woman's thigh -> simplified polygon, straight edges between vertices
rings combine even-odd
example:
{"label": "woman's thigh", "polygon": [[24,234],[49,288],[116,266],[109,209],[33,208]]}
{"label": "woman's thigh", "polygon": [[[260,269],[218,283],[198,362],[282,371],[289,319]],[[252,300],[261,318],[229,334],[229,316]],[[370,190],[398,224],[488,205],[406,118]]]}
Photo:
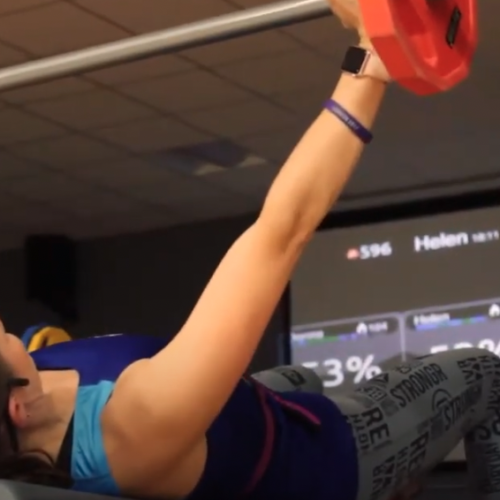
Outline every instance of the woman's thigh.
{"label": "woman's thigh", "polygon": [[[387,500],[405,484],[419,477],[444,459],[465,435],[477,437],[477,433],[469,434],[476,426],[490,421],[500,404],[500,359],[487,351],[479,349],[464,349],[440,353],[404,363],[395,368],[379,375],[350,392],[333,398],[351,426],[357,447],[358,457],[359,483],[357,500]],[[475,446],[476,454],[485,453],[484,447]]]}

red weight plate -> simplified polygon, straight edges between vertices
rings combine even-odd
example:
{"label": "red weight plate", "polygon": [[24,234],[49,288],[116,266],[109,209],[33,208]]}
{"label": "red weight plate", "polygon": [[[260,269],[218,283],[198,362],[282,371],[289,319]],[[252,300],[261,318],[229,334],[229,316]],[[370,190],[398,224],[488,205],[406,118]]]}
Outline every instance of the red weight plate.
{"label": "red weight plate", "polygon": [[456,85],[468,76],[472,60],[477,44],[477,15],[476,0],[359,0],[360,7],[365,27],[375,49],[383,61],[394,80],[407,89],[419,95],[426,95],[447,90]]}

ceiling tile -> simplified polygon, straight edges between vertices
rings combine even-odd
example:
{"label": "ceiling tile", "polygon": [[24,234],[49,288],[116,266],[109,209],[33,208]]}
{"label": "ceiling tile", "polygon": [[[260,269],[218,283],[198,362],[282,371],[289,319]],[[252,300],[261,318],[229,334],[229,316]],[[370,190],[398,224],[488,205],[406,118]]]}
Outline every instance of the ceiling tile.
{"label": "ceiling tile", "polygon": [[190,153],[192,149],[196,149],[198,147],[196,146],[185,148],[187,152],[183,149],[170,151],[161,151],[151,154],[149,161],[155,161],[159,164],[163,164],[168,166],[169,170],[174,170],[189,177],[193,177],[207,175],[223,169],[223,167],[215,164],[202,158],[201,159],[191,154]]}
{"label": "ceiling tile", "polygon": [[77,216],[96,216],[100,214],[123,212],[130,212],[140,206],[137,201],[131,199],[89,184],[80,182],[58,174],[45,174],[40,176],[13,180],[4,187],[6,191],[16,196],[47,204],[52,207]]}
{"label": "ceiling tile", "polygon": [[331,65],[321,57],[305,49],[300,49],[276,56],[249,60],[243,62],[216,68],[216,72],[244,87],[265,94],[299,89],[321,83],[327,75],[331,73]]}
{"label": "ceiling tile", "polygon": [[41,172],[42,167],[31,162],[14,157],[5,152],[0,152],[0,180],[2,183],[9,179],[28,176],[39,175]]}
{"label": "ceiling tile", "polygon": [[343,56],[346,48],[352,40],[352,34],[343,28],[336,17],[328,17],[306,22],[300,23],[287,27],[283,28],[283,32],[287,33],[296,39],[322,53],[329,56],[337,55],[339,58]]}
{"label": "ceiling tile", "polygon": [[58,2],[49,4],[40,8],[7,16],[0,19],[0,29],[1,39],[38,55],[48,55],[66,52],[116,40],[127,36],[126,32],[66,2]]}
{"label": "ceiling tile", "polygon": [[32,232],[39,233],[52,232],[55,228],[60,228],[62,223],[65,227],[69,221],[66,215],[59,212],[55,209],[45,205],[37,203],[29,203],[23,199],[23,204],[16,208],[15,211],[11,211],[7,214],[1,214],[2,224],[10,224],[14,229],[23,230],[28,234]]}
{"label": "ceiling tile", "polygon": [[161,119],[140,120],[114,127],[97,130],[90,133],[95,136],[134,152],[140,152],[161,150],[200,143],[210,139],[210,136],[197,131],[192,128],[181,123],[172,118],[159,118]]}
{"label": "ceiling tile", "polygon": [[[422,148],[420,141],[415,141],[415,137],[411,133],[399,140],[392,134],[377,134],[378,148],[367,148],[344,191],[344,196],[357,198],[386,195],[413,186],[428,184],[423,168],[415,167],[414,159],[422,158],[425,163],[431,165],[434,170],[436,166],[436,162],[421,155],[426,148]],[[434,157],[442,158],[446,155],[439,155]],[[429,148],[435,152],[435,148]]]}
{"label": "ceiling tile", "polygon": [[53,0],[3,0],[0,4],[0,15],[5,15],[17,11],[27,10],[41,6],[45,4],[52,3],[55,1]]}
{"label": "ceiling tile", "polygon": [[[184,176],[143,160],[129,158],[123,161],[90,165],[84,168],[74,169],[71,173],[72,177],[84,179],[94,184],[104,186],[138,200],[145,204],[149,204],[159,210],[167,209],[169,215],[172,207],[176,206],[175,215],[175,223],[189,222],[195,219],[190,206],[200,205],[204,207],[211,204],[218,203],[217,199],[228,197],[227,192],[221,191],[221,186],[206,184],[196,179]],[[245,207],[248,207],[249,200],[245,200]]]}
{"label": "ceiling tile", "polygon": [[[245,215],[253,213],[256,209],[260,208],[254,199],[239,194],[219,193],[207,195],[203,198],[199,198],[193,203],[182,200],[172,205],[174,209],[191,218],[198,221],[216,219],[231,216]],[[205,190],[211,192],[212,190],[206,185]]]}
{"label": "ceiling tile", "polygon": [[467,81],[451,91],[419,99],[416,106],[415,96],[398,86],[394,86],[388,90],[388,100],[390,104],[377,120],[376,131],[378,137],[391,136],[394,142],[404,141],[409,137],[413,138],[414,144],[432,142],[438,134],[442,141],[455,141],[459,146],[472,133],[484,134],[493,131],[498,135],[498,120],[495,112],[498,101],[498,92],[494,95],[484,92],[482,87],[469,87],[471,82]]}
{"label": "ceiling tile", "polygon": [[326,79],[322,84],[315,86],[310,86],[306,89],[276,94],[270,96],[273,101],[289,109],[299,116],[303,119],[313,120],[320,112],[326,99],[331,95],[332,89],[332,83]]}
{"label": "ceiling tile", "polygon": [[282,110],[262,100],[253,99],[253,100],[230,107],[218,108],[213,110],[190,113],[183,113],[183,119],[194,125],[199,127],[219,136],[234,138],[253,134],[262,133],[270,130],[283,128],[293,125],[295,121],[293,114]]}
{"label": "ceiling tile", "polygon": [[217,16],[230,12],[234,9],[222,0],[177,0],[76,0],[76,3],[136,33],[144,33],[180,25]]}
{"label": "ceiling tile", "polygon": [[248,8],[266,5],[271,3],[275,0],[233,0],[235,4],[236,4],[240,6]]}
{"label": "ceiling tile", "polygon": [[115,188],[120,190],[131,191],[137,186],[141,184],[152,184],[168,182],[172,180],[172,176],[169,171],[163,168],[156,167],[146,161],[136,158],[129,157],[117,160],[101,162],[97,161],[91,164],[85,165],[71,169],[68,173],[69,176],[111,188]]}
{"label": "ceiling tile", "polygon": [[8,91],[1,94],[3,100],[11,103],[20,104],[52,99],[55,97],[62,97],[68,95],[81,93],[95,88],[94,85],[79,78],[66,78],[55,81]]}
{"label": "ceiling tile", "polygon": [[[281,32],[297,41],[310,47],[314,48],[315,52],[328,57],[335,57],[337,61],[343,56],[346,46],[355,41],[348,30],[343,29],[339,21],[335,17],[331,16],[311,21],[298,23],[291,26],[280,29]],[[272,3],[273,0],[232,0],[237,4],[243,7],[248,8],[256,7]]]}
{"label": "ceiling tile", "polygon": [[235,193],[241,194],[250,198],[257,203],[262,203],[264,198],[279,170],[277,167],[270,165],[262,165],[258,166],[252,166],[245,168],[240,168],[228,170],[218,174],[205,177],[206,182],[217,186],[221,186]]}
{"label": "ceiling tile", "polygon": [[[196,203],[198,199],[203,199],[208,194],[203,185],[193,178],[186,177],[160,166],[151,164],[144,160],[128,158],[120,161],[93,164],[80,168],[73,169],[69,174],[76,179],[81,179],[126,195],[159,210],[169,210],[172,204],[181,203],[183,199],[188,203]],[[221,192],[217,189],[215,197]],[[211,194],[210,199],[215,195]]]}
{"label": "ceiling tile", "polygon": [[71,96],[67,96],[59,99],[30,104],[26,107],[42,116],[72,128],[82,130],[125,122],[153,115],[154,111],[148,108],[110,91],[100,89]]}
{"label": "ceiling tile", "polygon": [[[112,162],[108,165],[103,163],[91,165],[86,173],[81,168],[73,169],[70,175],[82,178],[88,178],[90,182],[97,183],[127,194],[132,197],[149,203],[168,206],[178,203],[195,203],[200,200],[217,198],[221,193],[220,189],[211,188],[196,178],[183,175],[169,169],[167,165],[158,161],[154,163],[146,161],[140,162],[128,160]],[[102,167],[102,172],[97,171]]]}
{"label": "ceiling tile", "polygon": [[343,196],[351,197],[372,196],[375,194],[385,194],[390,191],[407,188],[417,184],[421,184],[427,182],[419,173],[417,169],[410,168],[410,166],[393,160],[390,162],[372,162],[367,154],[362,163],[354,172],[351,178],[343,192]]}
{"label": "ceiling tile", "polygon": [[[27,54],[21,51],[8,46],[0,42],[0,67],[6,67],[25,62],[28,58]],[[2,4],[0,2],[0,7]]]}
{"label": "ceiling tile", "polygon": [[68,233],[73,237],[79,239],[114,236],[124,234],[138,233],[148,231],[155,229],[164,228],[184,222],[184,218],[181,218],[176,214],[163,208],[163,210],[157,209],[147,209],[136,210],[125,217],[121,214],[111,214],[101,215],[97,217],[88,217],[79,220],[79,223]]}
{"label": "ceiling tile", "polygon": [[70,195],[56,200],[52,199],[49,203],[58,208],[60,208],[79,217],[103,217],[110,214],[120,214],[123,218],[127,218],[142,208],[143,204],[139,201],[130,197],[111,192],[105,192],[100,190],[97,186],[93,186],[90,192]]}
{"label": "ceiling tile", "polygon": [[63,129],[40,118],[31,115],[21,110],[10,108],[5,108],[0,111],[0,145],[9,145],[14,143],[61,136],[66,133]]}
{"label": "ceiling tile", "polygon": [[201,203],[205,200],[212,200],[220,195],[220,192],[211,192],[210,188],[198,182],[194,179],[184,178],[172,178],[169,182],[136,186],[132,191],[133,195],[139,199],[160,205],[165,205],[169,207],[183,206]]}
{"label": "ceiling tile", "polygon": [[277,31],[269,31],[252,35],[224,41],[216,44],[212,44],[183,52],[183,55],[205,66],[210,66],[226,64],[266,55],[297,49],[298,45],[289,37],[284,36]]}
{"label": "ceiling tile", "polygon": [[[498,131],[493,129],[489,131],[475,130],[475,123],[471,121],[471,130],[458,140],[444,136],[429,137],[425,142],[425,149],[413,141],[407,140],[405,150],[407,154],[403,156],[403,148],[397,150],[396,162],[400,164],[404,162],[414,168],[421,177],[429,181],[444,184],[455,181],[462,182],[468,178],[472,179],[496,174],[500,176],[500,169],[498,165]],[[439,168],[436,168],[436,158],[446,160],[438,162]],[[476,144],[480,144],[479,149]]]}
{"label": "ceiling tile", "polygon": [[92,162],[98,160],[109,160],[125,157],[125,152],[104,143],[80,136],[76,135],[68,135],[57,139],[40,141],[20,144],[7,148],[20,157],[40,162],[53,167],[64,169],[77,165]]}
{"label": "ceiling tile", "polygon": [[85,74],[85,78],[107,85],[117,85],[135,82],[172,74],[179,73],[193,69],[193,65],[181,58],[173,55],[165,55],[121,65],[92,72]]}
{"label": "ceiling tile", "polygon": [[[170,157],[176,164],[178,168],[183,169],[194,175],[207,175],[219,171],[229,170],[259,164],[265,163],[265,160],[254,155],[245,148],[240,146],[230,139],[219,138],[214,140],[200,144],[178,149],[170,152]],[[169,151],[162,154],[166,154],[168,159]]]}
{"label": "ceiling tile", "polygon": [[[322,18],[305,22],[298,23],[293,25],[282,28],[282,31],[292,35],[296,38],[311,45],[318,45],[325,42],[332,43],[336,42],[338,38],[338,32],[343,31],[339,22],[336,17],[330,16],[331,17]],[[345,47],[341,47],[341,50],[345,50]]]}
{"label": "ceiling tile", "polygon": [[64,225],[69,221],[65,213],[42,203],[28,200],[22,197],[16,197],[9,192],[9,184],[2,185],[0,207],[0,228],[10,227],[15,228],[25,233],[36,232],[49,232]]}
{"label": "ceiling tile", "polygon": [[246,137],[238,139],[236,143],[240,144],[256,154],[273,162],[282,163],[292,151],[294,147],[306,130],[306,126],[298,126],[287,129],[265,134]]}
{"label": "ceiling tile", "polygon": [[169,112],[177,112],[214,107],[223,104],[229,104],[243,101],[249,97],[247,93],[217,77],[203,71],[194,71],[172,76],[127,85],[120,87],[120,91],[150,105]]}

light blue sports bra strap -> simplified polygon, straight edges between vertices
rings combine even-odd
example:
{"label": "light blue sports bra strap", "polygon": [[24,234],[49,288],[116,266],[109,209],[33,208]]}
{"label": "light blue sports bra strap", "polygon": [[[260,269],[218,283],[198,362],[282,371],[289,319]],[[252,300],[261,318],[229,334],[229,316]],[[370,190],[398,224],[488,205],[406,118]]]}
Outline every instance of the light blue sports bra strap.
{"label": "light blue sports bra strap", "polygon": [[79,387],[76,402],[73,423],[73,436],[71,466],[71,473],[74,480],[73,489],[79,491],[119,496],[121,492],[112,476],[104,448],[102,435],[101,418],[102,411],[111,396],[114,389],[114,382],[104,381],[94,385]]}

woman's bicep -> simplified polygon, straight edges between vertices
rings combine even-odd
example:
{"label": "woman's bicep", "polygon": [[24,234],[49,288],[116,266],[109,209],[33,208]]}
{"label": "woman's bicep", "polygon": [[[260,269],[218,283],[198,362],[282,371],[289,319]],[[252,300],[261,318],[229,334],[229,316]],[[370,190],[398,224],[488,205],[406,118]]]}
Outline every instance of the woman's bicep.
{"label": "woman's bicep", "polygon": [[158,417],[158,424],[187,430],[186,439],[203,434],[222,408],[247,367],[288,281],[290,273],[300,252],[293,244],[281,246],[265,228],[255,224],[237,240],[223,259],[184,326],[167,347],[150,360],[140,376],[142,380],[141,399],[150,406],[150,414]]}

